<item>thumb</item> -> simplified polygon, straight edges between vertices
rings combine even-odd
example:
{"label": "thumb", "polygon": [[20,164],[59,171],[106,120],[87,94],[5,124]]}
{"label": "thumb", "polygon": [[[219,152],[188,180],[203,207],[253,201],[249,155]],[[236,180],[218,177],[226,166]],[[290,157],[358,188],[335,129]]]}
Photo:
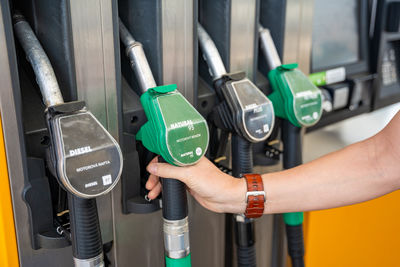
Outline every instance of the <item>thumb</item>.
{"label": "thumb", "polygon": [[186,172],[185,167],[179,167],[166,163],[162,163],[150,162],[150,163],[147,167],[147,171],[152,174],[160,177],[161,178],[170,178],[177,179],[183,182],[185,182],[186,178],[187,178],[185,174]]}

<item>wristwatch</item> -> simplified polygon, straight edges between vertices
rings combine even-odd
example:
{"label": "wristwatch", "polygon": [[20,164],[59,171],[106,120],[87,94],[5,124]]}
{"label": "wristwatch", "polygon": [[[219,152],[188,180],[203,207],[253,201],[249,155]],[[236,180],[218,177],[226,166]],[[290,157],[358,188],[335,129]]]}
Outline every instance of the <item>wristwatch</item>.
{"label": "wristwatch", "polygon": [[263,181],[261,175],[257,174],[245,174],[242,176],[246,179],[247,187],[246,199],[247,205],[244,215],[248,218],[258,218],[262,216],[264,211],[264,204],[266,201],[266,194],[264,190]]}

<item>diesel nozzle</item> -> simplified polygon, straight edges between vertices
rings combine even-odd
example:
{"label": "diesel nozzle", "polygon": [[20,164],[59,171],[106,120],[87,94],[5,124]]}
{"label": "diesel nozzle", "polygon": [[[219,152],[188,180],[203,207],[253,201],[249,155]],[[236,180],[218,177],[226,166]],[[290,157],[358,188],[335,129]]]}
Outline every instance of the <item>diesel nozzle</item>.
{"label": "diesel nozzle", "polygon": [[28,23],[22,15],[18,12],[13,16],[15,33],[34,71],[46,109],[46,120],[50,143],[47,159],[50,172],[56,177],[61,187],[68,192],[68,203],[71,233],[71,241],[75,266],[103,267],[103,247],[95,197],[106,194],[113,189],[120,177],[122,169],[122,155],[118,144],[93,115],[87,110],[84,101],[64,102],[57,80],[49,59]]}

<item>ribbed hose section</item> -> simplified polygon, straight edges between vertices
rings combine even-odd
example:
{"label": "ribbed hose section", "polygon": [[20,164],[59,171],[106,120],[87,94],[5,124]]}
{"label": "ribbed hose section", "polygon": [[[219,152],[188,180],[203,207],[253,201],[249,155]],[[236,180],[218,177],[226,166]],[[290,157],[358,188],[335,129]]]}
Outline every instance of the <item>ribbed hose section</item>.
{"label": "ribbed hose section", "polygon": [[246,218],[241,215],[235,215],[244,220],[242,222],[236,219],[235,224],[236,240],[237,250],[237,259],[239,267],[255,267],[256,265],[255,237],[254,230],[254,222],[252,219]]}
{"label": "ribbed hose section", "polygon": [[[255,235],[254,237],[254,222],[248,218],[244,218],[244,222],[236,220],[235,226],[237,251],[238,267],[256,267]],[[232,137],[232,172],[234,177],[240,177],[244,174],[253,172],[252,144],[243,138],[235,134]]]}
{"label": "ribbed hose section", "polygon": [[232,138],[232,173],[234,177],[241,177],[241,174],[252,173],[253,169],[253,163],[252,144],[243,138],[233,133]]}
{"label": "ribbed hose section", "polygon": [[250,247],[238,247],[237,252],[238,262],[238,266],[241,267],[256,267],[256,257],[254,245]]}
{"label": "ribbed hose section", "polygon": [[292,225],[286,225],[286,229],[288,245],[288,252],[292,262],[292,267],[303,267],[305,266],[304,261],[304,253],[303,232],[302,225],[290,226]]}
{"label": "ribbed hose section", "polygon": [[80,198],[71,194],[68,194],[68,200],[71,229],[71,235],[73,254],[74,258],[81,259],[89,259],[94,258],[102,254],[102,242],[99,222],[96,203],[96,199],[86,199]]}
{"label": "ribbed hose section", "polygon": [[187,198],[185,184],[177,180],[173,179],[162,179],[162,203],[163,217],[168,220],[180,220],[186,217],[188,213]]}
{"label": "ribbed hose section", "polygon": [[[162,205],[163,217],[168,220],[179,220],[183,219],[188,216],[188,211],[186,189],[185,184],[175,179],[162,179]],[[159,162],[167,162],[163,158],[159,157]]]}

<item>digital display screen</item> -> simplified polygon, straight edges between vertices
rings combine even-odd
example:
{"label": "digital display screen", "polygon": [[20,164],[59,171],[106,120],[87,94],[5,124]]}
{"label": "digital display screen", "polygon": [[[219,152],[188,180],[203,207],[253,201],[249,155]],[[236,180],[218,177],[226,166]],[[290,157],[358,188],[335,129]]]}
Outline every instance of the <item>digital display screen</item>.
{"label": "digital display screen", "polygon": [[359,0],[315,0],[314,7],[313,29],[312,42],[312,71],[321,70],[337,67],[357,62],[360,58],[359,43]]}

